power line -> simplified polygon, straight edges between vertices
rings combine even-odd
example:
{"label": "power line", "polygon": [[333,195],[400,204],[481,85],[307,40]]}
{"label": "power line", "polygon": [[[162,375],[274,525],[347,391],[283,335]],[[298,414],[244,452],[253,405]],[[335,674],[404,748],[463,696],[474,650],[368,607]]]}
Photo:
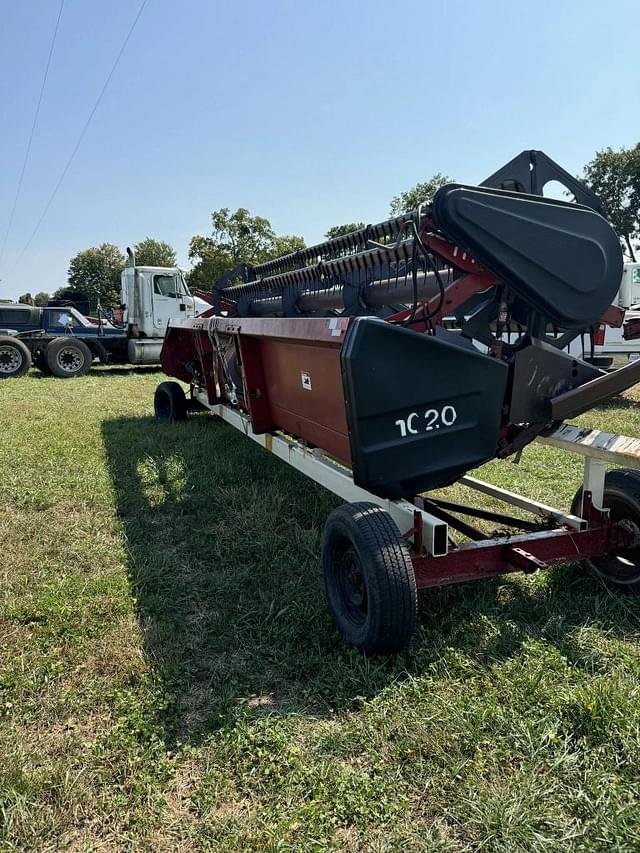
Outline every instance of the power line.
{"label": "power line", "polygon": [[35,112],[31,129],[20,173],[14,198],[6,230],[0,251],[0,268],[2,261],[6,245],[13,222],[30,153],[45,88],[58,31],[65,0],[61,0],[47,59],[46,65]]}
{"label": "power line", "polygon": [[89,115],[82,129],[75,145],[50,196],[30,236],[20,254],[12,270],[15,270],[28,250],[53,202],[70,168],[85,135],[105,93],[111,79],[116,69],[148,0],[142,0],[139,8],[99,94]]}

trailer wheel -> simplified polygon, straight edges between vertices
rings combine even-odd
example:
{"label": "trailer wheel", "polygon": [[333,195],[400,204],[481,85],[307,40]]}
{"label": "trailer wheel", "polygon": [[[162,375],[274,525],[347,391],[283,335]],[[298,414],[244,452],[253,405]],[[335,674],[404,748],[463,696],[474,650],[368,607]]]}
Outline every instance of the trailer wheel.
{"label": "trailer wheel", "polygon": [[342,505],[331,513],[324,528],[322,546],[322,567],[329,610],[341,635],[351,644],[369,654],[384,654],[398,652],[408,644],[416,626],[417,598],[415,576],[409,552],[398,528],[389,514],[373,503],[361,502]]}
{"label": "trailer wheel", "polygon": [[[610,510],[610,518],[615,521],[631,535],[631,541],[628,547],[621,549],[614,554],[584,562],[602,577],[609,585],[640,595],[640,471],[625,469],[616,469],[606,473],[605,477],[603,505]],[[575,495],[572,505],[572,513],[577,515],[581,513],[582,487]]]}
{"label": "trailer wheel", "polygon": [[84,375],[90,370],[93,358],[90,349],[84,341],[69,336],[65,336],[51,341],[47,346],[43,356],[48,369],[54,376],[61,378],[72,378]]}
{"label": "trailer wheel", "polygon": [[0,379],[14,378],[18,378],[26,374],[31,366],[32,360],[30,351],[24,343],[18,339],[11,336],[0,336]]}
{"label": "trailer wheel", "polygon": [[185,419],[187,415],[187,399],[183,389],[177,382],[167,381],[159,384],[156,389],[154,396],[154,410],[156,418],[161,421],[172,422],[180,421]]}

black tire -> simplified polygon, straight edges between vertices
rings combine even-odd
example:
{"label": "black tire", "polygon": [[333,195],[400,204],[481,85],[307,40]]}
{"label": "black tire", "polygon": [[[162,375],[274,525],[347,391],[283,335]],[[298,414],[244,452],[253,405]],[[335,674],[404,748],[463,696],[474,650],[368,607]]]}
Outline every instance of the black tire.
{"label": "black tire", "polygon": [[27,346],[20,340],[11,336],[3,336],[0,336],[0,379],[18,378],[26,374],[30,368],[32,363],[31,353]]}
{"label": "black tire", "polygon": [[90,370],[93,359],[91,351],[84,341],[66,335],[52,341],[48,344],[44,353],[44,360],[50,373],[59,378],[73,378],[85,375]]}
{"label": "black tire", "polygon": [[389,514],[373,503],[360,502],[342,505],[330,514],[324,529],[322,544],[322,565],[328,608],[340,633],[346,641],[368,654],[388,654],[400,651],[409,643],[415,629],[417,609],[417,595],[414,571],[408,549],[397,526]]}
{"label": "black tire", "polygon": [[167,381],[159,384],[156,389],[154,396],[154,408],[155,416],[158,420],[168,422],[174,422],[183,420],[187,417],[188,405],[186,396],[182,387],[177,382]]}
{"label": "black tire", "polygon": [[[605,477],[603,505],[610,510],[610,518],[618,523],[632,535],[631,546],[620,550],[615,554],[591,560],[583,561],[604,579],[609,585],[636,594],[640,594],[640,471],[625,469],[617,469],[607,472]],[[572,503],[572,514],[581,515],[582,487],[577,492]]]}

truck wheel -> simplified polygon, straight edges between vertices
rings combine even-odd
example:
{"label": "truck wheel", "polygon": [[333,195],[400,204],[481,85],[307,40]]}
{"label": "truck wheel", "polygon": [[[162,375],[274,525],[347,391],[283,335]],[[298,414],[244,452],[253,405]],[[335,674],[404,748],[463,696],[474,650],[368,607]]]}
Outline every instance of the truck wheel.
{"label": "truck wheel", "polygon": [[65,336],[51,341],[46,348],[44,355],[47,367],[54,376],[61,378],[71,378],[84,375],[90,370],[93,358],[90,349],[84,341]]}
{"label": "truck wheel", "polygon": [[0,336],[0,379],[17,378],[26,374],[31,366],[32,361],[31,354],[27,346],[20,340],[11,336]]}
{"label": "truck wheel", "polygon": [[159,384],[155,391],[154,400],[154,410],[156,418],[161,421],[170,422],[174,422],[184,420],[187,415],[187,399],[183,389],[177,382],[167,381]]}
{"label": "truck wheel", "polygon": [[361,502],[342,505],[330,515],[324,528],[322,546],[322,567],[329,610],[341,635],[351,644],[368,654],[384,654],[398,652],[407,645],[415,629],[417,608],[417,595],[414,571],[408,549],[395,523],[389,514],[373,503]]}
{"label": "truck wheel", "polygon": [[[631,540],[627,548],[622,548],[614,554],[584,562],[596,572],[610,585],[640,595],[640,471],[625,469],[616,469],[606,473],[605,478],[603,503],[605,508],[609,508],[611,520],[615,521],[630,534]],[[580,488],[574,497],[571,513],[581,516],[582,488]]]}

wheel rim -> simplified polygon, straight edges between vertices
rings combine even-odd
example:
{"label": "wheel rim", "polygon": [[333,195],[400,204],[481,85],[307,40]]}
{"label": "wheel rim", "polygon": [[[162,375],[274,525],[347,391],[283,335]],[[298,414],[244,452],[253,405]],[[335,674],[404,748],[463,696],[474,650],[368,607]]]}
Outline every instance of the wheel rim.
{"label": "wheel rim", "polygon": [[23,363],[23,355],[17,348],[9,345],[0,346],[0,373],[7,374],[12,374],[19,370]]}
{"label": "wheel rim", "polygon": [[336,587],[343,611],[354,624],[361,625],[366,621],[368,610],[368,599],[365,581],[359,557],[353,548],[349,547],[343,550],[338,550],[334,557]]}
{"label": "wheel rim", "polygon": [[69,373],[75,373],[83,367],[84,363],[84,357],[81,351],[75,347],[71,346],[65,346],[60,349],[56,355],[56,365],[62,370]]}
{"label": "wheel rim", "polygon": [[616,583],[632,583],[640,579],[640,517],[632,506],[624,499],[612,496],[605,503],[610,512],[610,520],[615,521],[628,538],[628,543],[625,547],[619,548],[616,554],[601,558],[595,561],[598,571],[606,578]]}

